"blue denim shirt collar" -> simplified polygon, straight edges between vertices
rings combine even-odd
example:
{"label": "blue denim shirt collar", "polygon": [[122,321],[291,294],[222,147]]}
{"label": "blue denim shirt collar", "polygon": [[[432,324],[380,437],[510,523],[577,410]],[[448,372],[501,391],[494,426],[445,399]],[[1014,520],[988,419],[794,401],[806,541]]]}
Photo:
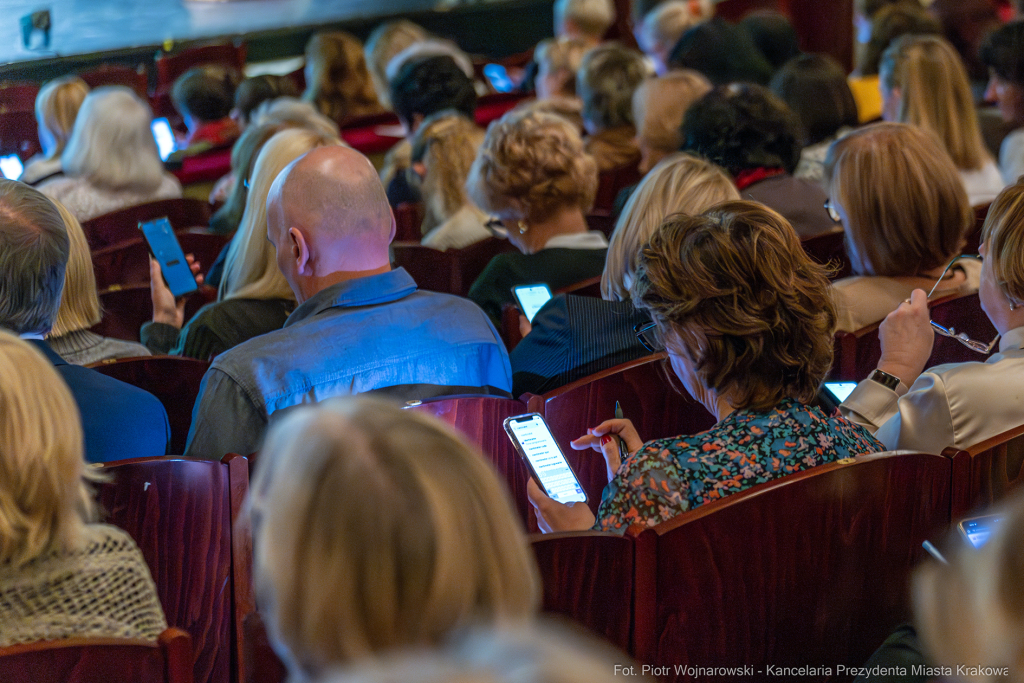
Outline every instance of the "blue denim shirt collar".
{"label": "blue denim shirt collar", "polygon": [[297,307],[286,321],[284,327],[288,327],[334,307],[356,307],[377,305],[399,300],[408,296],[417,290],[417,284],[402,267],[388,272],[338,283],[322,290]]}

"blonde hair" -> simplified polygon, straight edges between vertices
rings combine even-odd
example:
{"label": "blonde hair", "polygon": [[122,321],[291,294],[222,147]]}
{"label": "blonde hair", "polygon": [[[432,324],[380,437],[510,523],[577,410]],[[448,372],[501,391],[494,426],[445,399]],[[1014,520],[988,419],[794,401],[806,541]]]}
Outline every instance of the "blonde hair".
{"label": "blonde hair", "polygon": [[994,275],[999,285],[1009,300],[1018,306],[1024,305],[1024,184],[1018,183],[1005,188],[996,198],[990,207],[982,229],[982,241],[988,246],[987,258],[991,260]]}
{"label": "blonde hair", "polygon": [[285,96],[265,101],[258,106],[250,118],[250,125],[276,125],[305,128],[317,131],[320,135],[340,137],[340,129],[338,123],[321,114],[311,103],[294,98]]}
{"label": "blonde hair", "polygon": [[616,11],[612,0],[556,0],[553,7],[555,35],[561,34],[563,25],[567,20],[572,22],[580,32],[593,39],[600,40],[616,20]]}
{"label": "blonde hair", "polygon": [[640,26],[638,38],[641,47],[646,53],[658,49],[670,51],[689,28],[709,19],[713,13],[713,6],[707,1],[697,3],[680,0],[671,0],[660,4],[645,15]]}
{"label": "blonde hair", "polygon": [[51,200],[61,215],[68,235],[70,248],[59,308],[52,328],[46,337],[58,337],[69,333],[88,329],[99,323],[102,318],[91,254],[84,232],[79,222],[62,203],[56,200]]}
{"label": "blonde hair", "polygon": [[563,94],[575,95],[576,76],[586,52],[590,49],[590,45],[581,39],[570,37],[562,37],[542,40],[537,46],[534,55],[534,61],[539,65],[545,65],[549,74],[563,71],[566,76],[563,89]]}
{"label": "blonde hair", "polygon": [[311,69],[311,77],[302,99],[314,104],[321,113],[335,121],[376,110],[378,106],[378,95],[368,71],[362,45],[356,37],[342,30],[316,34],[310,38],[305,51],[307,64]]}
{"label": "blonde hair", "polygon": [[469,202],[465,187],[470,168],[484,137],[484,131],[466,116],[447,110],[424,120],[412,141],[412,162],[423,162],[426,169],[422,187],[422,192],[426,205],[426,215],[424,221],[424,232],[445,222]]}
{"label": "blonde hair", "polygon": [[302,128],[295,128],[276,133],[267,141],[258,154],[251,175],[245,210],[239,227],[229,246],[218,294],[219,301],[234,298],[263,299],[294,299],[294,294],[277,265],[277,257],[274,247],[267,238],[267,199],[271,186],[279,173],[293,161],[313,149],[325,146],[342,144],[339,138],[325,136],[321,132]]}
{"label": "blonde hair", "polygon": [[72,132],[80,108],[89,91],[89,86],[81,79],[76,76],[67,76],[49,81],[40,88],[35,101],[35,114],[38,124],[40,141],[44,142],[47,138],[53,141],[54,147],[48,154],[47,158],[52,160],[60,157]]}
{"label": "blonde hair", "polygon": [[84,440],[78,408],[68,388],[50,362],[27,342],[6,331],[0,330],[0,565],[9,564],[18,568],[50,552],[73,548],[83,531],[83,524],[94,519],[95,508],[87,483],[88,475],[84,460]]}
{"label": "blonde hair", "polygon": [[900,89],[900,105],[896,120],[925,128],[937,135],[958,168],[965,170],[977,170],[993,160],[986,148],[981,133],[967,72],[957,51],[943,37],[928,35],[904,35],[893,42],[883,55],[879,71],[881,84],[887,90]]}
{"label": "blonde hair", "polygon": [[471,169],[467,184],[470,197],[483,210],[492,213],[505,213],[518,220],[542,221],[566,206],[577,206],[584,214],[590,211],[596,194],[598,179],[596,162],[584,149],[579,133],[567,120],[555,114],[526,110],[513,110],[491,124]]}
{"label": "blonde hair", "polygon": [[974,223],[974,215],[957,169],[937,138],[925,129],[901,123],[879,123],[854,132],[834,142],[828,151],[824,169],[824,183],[831,199],[845,209],[847,250],[855,273],[861,275],[908,276],[921,274],[946,264],[953,256],[961,253],[967,231]]}
{"label": "blonde hair", "polygon": [[686,153],[678,153],[665,158],[646,175],[625,204],[610,240],[601,285],[602,297],[607,300],[626,301],[630,299],[630,288],[635,277],[637,261],[641,248],[657,230],[668,216],[679,213],[696,215],[721,202],[740,199],[740,195],[730,177],[723,169],[707,161]]}
{"label": "blonde hair", "polygon": [[637,130],[637,137],[645,141],[648,146],[666,153],[678,150],[683,142],[680,129],[685,114],[690,105],[712,90],[712,85],[701,73],[687,69],[670,72],[661,77],[646,79],[639,85],[632,98],[632,110]]}
{"label": "blonde hair", "polygon": [[368,37],[364,47],[365,60],[379,100],[382,106],[390,110],[392,106],[389,95],[389,86],[386,70],[389,63],[394,57],[415,43],[429,39],[430,35],[425,29],[406,19],[382,23]]}
{"label": "blonde hair", "polygon": [[254,475],[251,504],[255,534],[255,577],[260,603],[269,606],[268,626],[273,637],[289,651],[291,667],[311,672],[404,646],[437,646],[449,633],[474,622],[514,624],[533,617],[539,602],[539,575],[507,491],[485,459],[455,431],[431,417],[381,401],[362,397],[335,399],[294,410],[270,430]]}
{"label": "blonde hair", "polygon": [[142,192],[155,191],[164,179],[164,170],[151,129],[151,112],[149,106],[130,89],[122,86],[104,86],[95,89],[86,97],[80,109],[71,136],[61,157],[63,169],[68,176],[85,178],[94,185],[111,190],[133,189]]}

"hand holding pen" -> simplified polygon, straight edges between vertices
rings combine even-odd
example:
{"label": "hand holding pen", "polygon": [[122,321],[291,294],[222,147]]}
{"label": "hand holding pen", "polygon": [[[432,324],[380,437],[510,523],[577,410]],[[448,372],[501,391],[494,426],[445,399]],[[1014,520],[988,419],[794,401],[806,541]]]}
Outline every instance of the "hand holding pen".
{"label": "hand holding pen", "polygon": [[[616,418],[602,423],[588,430],[587,434],[571,442],[573,450],[585,450],[589,448],[602,453],[606,461],[609,481],[613,478],[619,469],[623,460],[631,453],[641,449],[643,442],[631,422],[627,419]],[[618,408],[616,414],[621,415],[621,408]]]}

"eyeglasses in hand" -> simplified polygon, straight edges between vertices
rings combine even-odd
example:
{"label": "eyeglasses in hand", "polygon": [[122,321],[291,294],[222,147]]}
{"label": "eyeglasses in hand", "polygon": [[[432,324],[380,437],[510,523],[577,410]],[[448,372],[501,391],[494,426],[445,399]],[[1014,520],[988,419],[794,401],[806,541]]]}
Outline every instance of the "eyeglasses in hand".
{"label": "eyeglasses in hand", "polygon": [[[932,320],[930,324],[938,334],[955,340],[973,351],[985,355],[990,354],[1000,339],[999,334],[988,344],[970,338],[966,333],[958,332],[952,327],[946,327]],[[982,255],[961,255],[952,259],[945,268],[935,284],[928,293],[927,297],[930,299],[932,295],[941,283],[952,266],[960,260],[966,258],[982,260]]]}

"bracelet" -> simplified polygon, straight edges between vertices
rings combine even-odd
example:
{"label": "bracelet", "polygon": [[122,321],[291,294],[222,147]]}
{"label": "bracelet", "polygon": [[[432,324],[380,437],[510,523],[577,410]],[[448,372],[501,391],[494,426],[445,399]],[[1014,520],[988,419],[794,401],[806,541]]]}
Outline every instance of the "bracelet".
{"label": "bracelet", "polygon": [[898,377],[880,370],[876,369],[868,377],[868,379],[880,384],[890,390],[895,392],[902,382]]}

